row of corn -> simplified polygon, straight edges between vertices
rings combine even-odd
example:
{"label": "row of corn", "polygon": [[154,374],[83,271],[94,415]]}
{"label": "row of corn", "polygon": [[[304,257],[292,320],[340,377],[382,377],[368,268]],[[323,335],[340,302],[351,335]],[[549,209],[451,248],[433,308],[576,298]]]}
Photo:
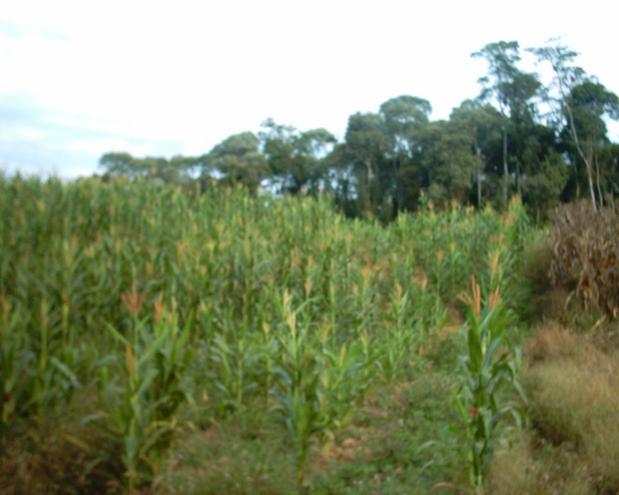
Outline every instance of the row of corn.
{"label": "row of corn", "polygon": [[85,421],[108,439],[111,451],[100,454],[120,458],[129,489],[148,483],[179,425],[179,411],[183,408],[203,417],[221,417],[233,412],[250,414],[252,405],[260,400],[287,430],[297,473],[297,488],[304,486],[311,445],[332,435],[347,423],[370,386],[411,378],[426,343],[450,323],[447,307],[469,286],[470,275],[476,274],[491,310],[505,284],[497,280],[521,250],[527,231],[525,214],[517,203],[504,217],[491,210],[479,212],[456,207],[440,213],[429,207],[385,226],[376,222],[346,219],[333,210],[328,198],[252,197],[241,189],[198,191],[145,182],[83,180],[71,182],[0,177],[0,385],[2,394],[0,429],[4,437],[17,422],[25,423],[87,396],[93,405]]}

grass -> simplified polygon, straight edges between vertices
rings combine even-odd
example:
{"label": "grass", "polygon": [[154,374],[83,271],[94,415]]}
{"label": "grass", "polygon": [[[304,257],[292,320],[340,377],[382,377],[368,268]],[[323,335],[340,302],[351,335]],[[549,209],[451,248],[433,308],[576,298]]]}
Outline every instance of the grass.
{"label": "grass", "polygon": [[616,412],[619,407],[617,368],[619,352],[613,345],[602,350],[593,335],[578,334],[563,328],[555,323],[547,322],[536,328],[529,342],[527,352],[529,366],[522,377],[529,395],[531,430],[514,436],[512,447],[504,447],[493,464],[488,494],[532,493],[615,494],[619,488],[619,427],[616,420]]}
{"label": "grass", "polygon": [[[466,470],[461,461],[460,436],[455,427],[458,417],[450,401],[453,383],[447,373],[427,371],[423,379],[413,382],[381,387],[369,392],[365,404],[357,409],[351,422],[325,444],[314,444],[305,490],[312,494],[407,493],[423,493],[449,486],[466,486]],[[212,425],[203,433],[190,432],[178,438],[179,446],[158,483],[158,492],[168,494],[204,494],[213,493],[248,494],[254,493],[287,494],[295,491],[295,465],[287,450],[287,432],[269,420],[268,411],[262,409],[249,424],[238,414]]]}
{"label": "grass", "polygon": [[93,412],[95,403],[93,391],[85,390],[77,395],[69,407],[55,412],[48,411],[47,415],[32,422],[12,428],[3,441],[2,461],[0,465],[0,494],[24,494],[39,493],[63,495],[91,493],[110,494],[118,494],[122,492],[123,467],[112,444],[99,432],[82,423],[82,418]]}
{"label": "grass", "polygon": [[454,384],[449,376],[439,372],[429,372],[424,378],[389,389],[381,390],[361,413],[363,419],[351,433],[358,443],[351,443],[355,448],[349,459],[334,463],[332,469],[317,480],[316,493],[334,494],[375,493],[403,494],[408,493],[426,493],[446,487],[466,487],[466,464],[462,462],[461,437],[457,430],[458,418],[451,402]]}
{"label": "grass", "polygon": [[592,480],[591,476],[586,467],[582,463],[579,453],[571,446],[567,445],[556,446],[540,438],[535,432],[525,431],[511,437],[509,443],[498,450],[493,463],[485,493],[496,495],[517,495],[526,493],[532,495],[583,495],[599,493],[591,487]]}
{"label": "grass", "polygon": [[[556,444],[571,443],[577,448],[583,464],[587,466],[597,488],[602,492],[619,490],[619,425],[616,419],[616,413],[619,408],[617,366],[619,351],[613,350],[606,353],[598,349],[587,336],[576,336],[551,326],[541,331],[532,344],[544,358],[529,370],[527,378],[532,398],[532,421],[544,436]],[[554,341],[549,345],[548,340]]]}
{"label": "grass", "polygon": [[188,428],[178,434],[172,449],[174,454],[170,456],[154,482],[154,492],[168,495],[177,494],[213,494],[228,493],[232,495],[243,494],[289,494],[295,491],[295,470],[293,460],[286,442],[286,433],[282,427],[273,421],[264,405],[254,404],[252,415],[247,415],[242,412],[235,413],[218,422],[212,422],[204,429],[197,429]]}

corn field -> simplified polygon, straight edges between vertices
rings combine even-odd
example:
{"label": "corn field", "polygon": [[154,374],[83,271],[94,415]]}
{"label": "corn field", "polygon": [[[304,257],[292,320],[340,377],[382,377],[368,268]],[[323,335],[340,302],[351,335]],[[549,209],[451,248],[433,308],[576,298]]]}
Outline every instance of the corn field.
{"label": "corn field", "polygon": [[[479,212],[457,207],[438,212],[429,207],[384,226],[377,222],[346,219],[334,210],[328,198],[253,197],[240,189],[189,190],[148,182],[82,180],[71,182],[0,177],[0,346],[2,399],[0,421],[1,448],[45,417],[81,404],[81,425],[92,430],[97,444],[75,435],[70,440],[89,455],[92,470],[112,464],[119,490],[136,491],[153,485],[159,466],[173,449],[176,432],[187,428],[199,431],[231,415],[247,417],[259,406],[284,431],[294,472],[291,491],[307,491],[313,452],[349,425],[371,390],[416,379],[431,345],[455,334],[458,349],[467,354],[466,323],[453,315],[467,310],[457,296],[468,291],[474,274],[483,294],[496,298],[500,290],[504,308],[508,308],[515,267],[530,230],[523,208],[516,202],[504,216],[489,209]],[[464,395],[461,410],[470,408]],[[492,412],[499,409],[492,397]]]}

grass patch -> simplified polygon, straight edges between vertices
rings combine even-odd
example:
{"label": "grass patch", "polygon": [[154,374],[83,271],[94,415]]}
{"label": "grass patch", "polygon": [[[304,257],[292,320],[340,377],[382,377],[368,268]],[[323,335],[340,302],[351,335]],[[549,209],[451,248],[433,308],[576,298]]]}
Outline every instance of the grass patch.
{"label": "grass patch", "polygon": [[466,466],[462,461],[463,452],[460,433],[456,427],[458,419],[452,400],[453,386],[452,379],[445,373],[429,371],[413,382],[378,390],[361,411],[354,426],[346,431],[339,445],[350,446],[345,456],[336,456],[331,459],[324,471],[314,477],[313,494],[364,494],[457,493],[468,484]]}
{"label": "grass patch", "polygon": [[294,492],[294,464],[288,447],[285,443],[285,432],[275,427],[268,420],[265,410],[254,409],[254,415],[235,414],[218,423],[214,423],[204,431],[188,430],[177,438],[166,467],[155,481],[152,492],[167,495],[210,495],[228,494],[233,495],[286,495]]}
{"label": "grass patch", "polygon": [[[356,494],[465,493],[468,481],[466,467],[462,462],[461,437],[457,427],[458,418],[451,399],[454,391],[453,377],[445,373],[428,369],[416,381],[377,387],[371,391],[349,425],[325,443],[313,442],[304,492],[318,495],[337,494]],[[267,409],[257,404],[252,415],[238,413],[212,424],[204,431],[189,430],[177,436],[166,465],[153,484],[153,493],[168,495],[185,494],[289,494],[295,491],[295,468],[286,431],[271,418]]]}
{"label": "grass patch", "polygon": [[587,467],[592,493],[616,493],[619,489],[619,423],[616,418],[619,407],[619,377],[617,373],[619,351],[611,349],[604,352],[597,347],[591,337],[574,334],[555,325],[549,324],[538,329],[530,342],[529,353],[531,365],[523,378],[530,397],[530,412],[532,424],[542,438],[557,446],[568,446],[576,451],[581,464]]}
{"label": "grass patch", "polygon": [[586,466],[582,464],[579,453],[571,446],[565,444],[560,446],[553,445],[537,437],[534,432],[521,431],[515,433],[510,442],[498,450],[493,462],[485,492],[489,495],[592,495],[597,493],[592,485],[591,476]]}
{"label": "grass patch", "polygon": [[25,422],[16,422],[5,437],[0,452],[0,495],[17,495],[40,494],[53,495],[104,494],[109,495],[122,493],[121,486],[118,480],[122,478],[122,464],[116,460],[109,442],[96,430],[82,423],[79,419],[85,415],[84,404],[90,402],[86,393],[80,393],[70,406],[49,413],[46,417],[29,424],[27,432],[22,431],[26,426]]}

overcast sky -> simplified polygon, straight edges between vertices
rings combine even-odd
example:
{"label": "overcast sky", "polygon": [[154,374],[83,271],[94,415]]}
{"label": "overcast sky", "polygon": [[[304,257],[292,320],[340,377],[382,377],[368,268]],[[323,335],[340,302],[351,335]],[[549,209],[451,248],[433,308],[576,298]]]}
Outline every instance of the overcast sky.
{"label": "overcast sky", "polygon": [[[230,134],[247,130],[256,131],[267,117],[303,130],[322,126],[342,138],[349,115],[357,111],[376,111],[383,101],[405,93],[429,99],[433,107],[433,119],[446,118],[454,106],[478,94],[477,79],[485,73],[484,61],[471,59],[469,55],[491,41],[518,40],[523,48],[542,45],[549,37],[561,36],[564,43],[581,53],[579,64],[614,92],[619,93],[619,67],[616,62],[618,3],[590,0],[575,7],[567,1],[406,1],[270,0],[168,1],[50,1],[4,0],[0,9],[0,169],[30,173],[54,173],[67,177],[94,173],[99,157],[107,151],[127,151],[135,155],[202,154]],[[611,139],[619,141],[619,126],[611,127]]]}

